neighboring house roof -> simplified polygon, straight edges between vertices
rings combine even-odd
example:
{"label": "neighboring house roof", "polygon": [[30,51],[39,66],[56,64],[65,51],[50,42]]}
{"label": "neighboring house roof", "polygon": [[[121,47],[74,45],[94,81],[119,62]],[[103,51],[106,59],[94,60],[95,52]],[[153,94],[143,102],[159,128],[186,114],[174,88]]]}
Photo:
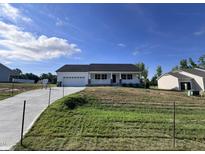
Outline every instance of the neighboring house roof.
{"label": "neighboring house roof", "polygon": [[8,70],[12,72],[12,70],[6,66],[0,63],[0,68],[3,68]]}
{"label": "neighboring house roof", "polygon": [[89,67],[89,71],[120,71],[127,72],[125,71],[130,72],[139,72],[139,71],[135,65],[131,64],[90,64]]}
{"label": "neighboring house roof", "polygon": [[131,72],[139,72],[139,71],[135,65],[131,64],[92,64],[88,65],[65,65],[57,70],[56,72],[80,72],[97,71],[114,71]]}
{"label": "neighboring house roof", "polygon": [[157,78],[157,80],[158,80],[162,77],[166,75],[171,75],[179,79],[184,80],[191,80],[192,78],[185,75],[181,74],[178,72],[169,72],[167,73],[166,73]]}
{"label": "neighboring house roof", "polygon": [[205,71],[201,69],[197,69],[196,68],[192,69],[183,69],[182,71],[195,75],[205,78]]}
{"label": "neighboring house roof", "polygon": [[89,70],[89,65],[65,65],[63,66],[57,70],[55,71],[58,72],[88,72]]}
{"label": "neighboring house roof", "polygon": [[169,74],[179,79],[190,79],[191,81],[192,78],[185,75],[181,74],[178,72],[170,72],[167,74]]}
{"label": "neighboring house roof", "polygon": [[0,68],[2,68],[8,70],[10,73],[10,75],[17,75],[19,74],[15,71],[0,63]]}

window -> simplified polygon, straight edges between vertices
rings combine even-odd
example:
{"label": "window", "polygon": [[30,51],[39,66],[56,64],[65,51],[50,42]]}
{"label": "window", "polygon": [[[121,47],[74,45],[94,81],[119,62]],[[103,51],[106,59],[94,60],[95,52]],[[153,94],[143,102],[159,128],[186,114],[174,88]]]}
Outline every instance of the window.
{"label": "window", "polygon": [[132,74],[127,74],[127,78],[128,80],[132,80]]}
{"label": "window", "polygon": [[105,80],[107,79],[107,74],[102,74],[102,79]]}
{"label": "window", "polygon": [[122,74],[121,77],[122,79],[126,80],[126,74]]}
{"label": "window", "polygon": [[107,74],[95,74],[95,79],[98,80],[103,79],[101,80],[106,80],[107,78]]}
{"label": "window", "polygon": [[95,74],[95,79],[99,80],[100,78],[100,74]]}
{"label": "window", "polygon": [[121,74],[121,79],[126,80],[132,80],[133,79],[132,74]]}

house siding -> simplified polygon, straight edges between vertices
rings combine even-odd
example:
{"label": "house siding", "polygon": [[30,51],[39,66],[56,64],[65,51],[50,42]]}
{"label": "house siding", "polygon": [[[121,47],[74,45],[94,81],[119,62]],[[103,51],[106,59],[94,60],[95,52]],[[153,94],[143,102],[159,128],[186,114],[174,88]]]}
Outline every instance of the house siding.
{"label": "house siding", "polygon": [[2,67],[0,67],[0,82],[9,82],[11,71],[9,69]]}
{"label": "house siding", "polygon": [[168,74],[163,76],[158,80],[158,87],[159,89],[172,90],[180,90],[179,82],[178,78],[175,77],[171,75]]}

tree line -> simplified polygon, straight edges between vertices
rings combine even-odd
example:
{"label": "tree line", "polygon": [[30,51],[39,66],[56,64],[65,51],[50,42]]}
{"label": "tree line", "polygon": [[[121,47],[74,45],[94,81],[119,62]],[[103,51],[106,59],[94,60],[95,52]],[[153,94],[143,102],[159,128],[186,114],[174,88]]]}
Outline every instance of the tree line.
{"label": "tree line", "polygon": [[45,79],[48,79],[49,83],[56,84],[57,80],[57,76],[52,74],[53,73],[43,73],[39,76],[32,73],[24,73],[19,69],[17,68],[12,71],[14,71],[19,75],[14,78],[23,79],[25,79],[34,80],[36,84],[39,80]]}
{"label": "tree line", "polygon": [[[143,62],[139,62],[141,63],[137,63],[136,66],[141,73],[142,71],[141,75],[140,80],[141,78],[141,83],[144,84],[144,87],[147,88],[151,85],[153,86],[157,86],[157,78],[161,76],[163,72],[162,68],[159,64],[156,69],[156,73],[154,75],[151,79],[150,81],[148,78],[148,69]],[[179,60],[179,64],[172,68],[172,71],[182,70],[183,69],[187,69],[200,68],[205,69],[205,55],[203,55],[199,57],[197,61],[195,61],[191,58]]]}
{"label": "tree line", "polygon": [[200,68],[205,69],[205,55],[204,55],[200,57],[199,57],[197,61],[195,63],[195,60],[194,62],[192,58],[184,59],[180,60],[179,65],[175,66],[172,70],[173,71],[183,69],[198,68]]}

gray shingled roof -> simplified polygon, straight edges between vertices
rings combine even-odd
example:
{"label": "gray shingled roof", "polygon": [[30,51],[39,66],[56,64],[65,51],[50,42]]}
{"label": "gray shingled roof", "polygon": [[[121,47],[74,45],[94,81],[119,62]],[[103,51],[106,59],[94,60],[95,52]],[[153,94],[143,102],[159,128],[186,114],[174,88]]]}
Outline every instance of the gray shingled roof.
{"label": "gray shingled roof", "polygon": [[89,69],[89,65],[65,65],[63,66],[57,70],[55,71],[58,72],[88,72]]}
{"label": "gray shingled roof", "polygon": [[120,71],[127,72],[125,71],[130,72],[139,72],[139,71],[135,65],[131,64],[91,64],[89,65],[65,65],[57,70],[55,71],[58,72],[80,72],[97,71]]}
{"label": "gray shingled roof", "polygon": [[204,71],[199,69],[185,69],[181,71],[187,72],[191,74],[192,74],[205,78],[205,69]]}
{"label": "gray shingled roof", "polygon": [[12,70],[6,66],[0,63],[0,67],[3,68],[4,68],[12,72]]}
{"label": "gray shingled roof", "polygon": [[0,63],[0,68],[2,68],[6,69],[10,71],[10,75],[17,75],[15,76],[19,75],[17,72],[11,69],[4,65]]}
{"label": "gray shingled roof", "polygon": [[192,78],[185,75],[181,74],[178,72],[168,72],[170,73],[166,73],[178,78],[179,79],[192,79]]}
{"label": "gray shingled roof", "polygon": [[89,71],[121,71],[125,72],[123,71],[137,72],[139,71],[135,65],[131,64],[90,64],[89,67]]}

